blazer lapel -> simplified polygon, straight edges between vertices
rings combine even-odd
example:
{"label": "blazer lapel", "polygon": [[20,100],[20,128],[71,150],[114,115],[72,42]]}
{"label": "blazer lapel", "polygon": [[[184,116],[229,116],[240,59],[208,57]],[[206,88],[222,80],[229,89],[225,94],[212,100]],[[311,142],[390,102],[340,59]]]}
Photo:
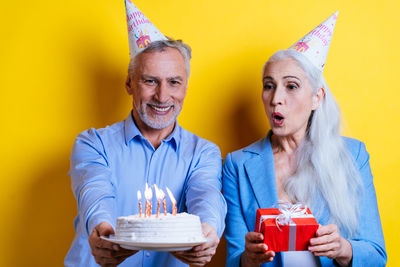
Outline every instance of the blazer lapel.
{"label": "blazer lapel", "polygon": [[259,155],[253,157],[245,162],[244,166],[248,176],[248,178],[252,188],[259,207],[260,208],[268,208],[277,203],[278,199],[276,186],[273,155],[271,146],[270,141],[269,135],[265,138],[265,142],[262,142],[262,148],[259,149],[262,151],[248,151],[259,153]]}

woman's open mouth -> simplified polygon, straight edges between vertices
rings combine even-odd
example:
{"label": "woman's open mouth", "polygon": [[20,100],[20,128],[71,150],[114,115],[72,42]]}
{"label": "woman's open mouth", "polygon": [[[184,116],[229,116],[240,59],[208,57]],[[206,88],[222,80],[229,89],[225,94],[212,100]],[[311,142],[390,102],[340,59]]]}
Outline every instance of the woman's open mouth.
{"label": "woman's open mouth", "polygon": [[281,114],[279,112],[275,112],[273,113],[272,114],[272,120],[275,126],[281,126],[283,124],[285,117]]}

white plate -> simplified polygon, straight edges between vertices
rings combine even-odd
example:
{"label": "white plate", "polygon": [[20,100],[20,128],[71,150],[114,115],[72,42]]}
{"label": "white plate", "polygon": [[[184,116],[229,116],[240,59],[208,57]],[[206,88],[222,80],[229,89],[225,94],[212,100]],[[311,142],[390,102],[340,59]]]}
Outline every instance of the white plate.
{"label": "white plate", "polygon": [[143,242],[136,242],[125,240],[120,239],[116,239],[112,234],[110,237],[101,236],[102,239],[110,242],[118,244],[123,248],[133,250],[141,250],[164,251],[179,251],[188,250],[195,246],[196,246],[204,243],[208,241],[205,239],[202,241],[195,242],[177,243],[165,243]]}

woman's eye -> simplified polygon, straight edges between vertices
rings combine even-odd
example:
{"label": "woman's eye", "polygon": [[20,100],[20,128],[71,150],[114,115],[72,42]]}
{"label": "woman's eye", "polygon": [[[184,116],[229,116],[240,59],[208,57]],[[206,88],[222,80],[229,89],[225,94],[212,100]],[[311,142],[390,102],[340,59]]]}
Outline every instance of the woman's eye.
{"label": "woman's eye", "polygon": [[287,87],[288,89],[293,90],[298,88],[299,87],[295,84],[288,84]]}
{"label": "woman's eye", "polygon": [[264,84],[263,88],[265,89],[263,90],[268,90],[273,89],[273,84]]}

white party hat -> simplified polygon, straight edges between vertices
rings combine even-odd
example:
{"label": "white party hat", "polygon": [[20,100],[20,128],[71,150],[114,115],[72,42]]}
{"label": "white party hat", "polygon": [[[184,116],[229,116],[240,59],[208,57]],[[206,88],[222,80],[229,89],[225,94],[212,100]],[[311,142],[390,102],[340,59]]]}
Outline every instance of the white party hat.
{"label": "white party hat", "polygon": [[142,51],[146,46],[152,42],[160,40],[168,40],[147,18],[130,0],[125,0],[126,13],[127,19],[128,33],[130,56],[132,58],[138,53]]}
{"label": "white party hat", "polygon": [[338,15],[338,10],[335,13],[309,33],[289,48],[297,51],[303,54],[317,67],[322,71],[324,67],[333,33]]}

